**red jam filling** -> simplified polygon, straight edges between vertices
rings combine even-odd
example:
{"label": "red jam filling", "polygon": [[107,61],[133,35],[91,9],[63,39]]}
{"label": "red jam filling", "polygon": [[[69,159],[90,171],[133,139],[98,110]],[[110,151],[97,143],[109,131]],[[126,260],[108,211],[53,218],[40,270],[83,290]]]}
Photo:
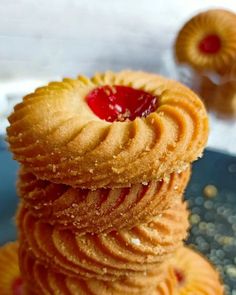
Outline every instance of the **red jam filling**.
{"label": "red jam filling", "polygon": [[94,89],[86,97],[88,105],[97,116],[102,119],[111,122],[118,121],[133,120],[137,117],[145,117],[152,112],[156,111],[157,105],[157,97],[150,94],[142,90],[133,89],[132,87],[122,86],[112,86],[106,85]]}
{"label": "red jam filling", "polygon": [[21,278],[16,278],[18,279],[15,279],[12,285],[12,294],[15,295],[23,295],[23,282]]}
{"label": "red jam filling", "polygon": [[174,272],[177,280],[179,284],[183,284],[185,280],[185,277],[183,272],[178,269],[174,269]]}
{"label": "red jam filling", "polygon": [[199,49],[202,53],[207,54],[215,54],[219,52],[221,48],[221,40],[217,35],[211,34],[213,35],[208,35],[201,40],[199,44]]}

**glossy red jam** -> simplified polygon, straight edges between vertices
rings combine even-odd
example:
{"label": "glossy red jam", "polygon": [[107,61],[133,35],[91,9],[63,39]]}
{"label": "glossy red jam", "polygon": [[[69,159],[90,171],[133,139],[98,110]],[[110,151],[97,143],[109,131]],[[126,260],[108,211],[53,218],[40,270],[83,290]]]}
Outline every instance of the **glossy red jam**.
{"label": "glossy red jam", "polygon": [[221,48],[221,41],[219,37],[219,36],[213,34],[205,37],[200,41],[199,45],[199,49],[202,53],[207,54],[215,54],[219,52]]}
{"label": "glossy red jam", "polygon": [[185,277],[183,272],[178,269],[174,269],[174,272],[177,280],[179,284],[183,284],[185,280]]}
{"label": "glossy red jam", "polygon": [[156,111],[157,105],[157,97],[150,94],[142,90],[138,90],[131,87],[123,86],[110,86],[106,85],[97,88],[91,91],[86,97],[88,105],[97,116],[102,119],[111,122],[118,121],[133,120],[137,117],[145,117],[152,112]]}
{"label": "glossy red jam", "polygon": [[18,279],[15,279],[12,285],[12,294],[15,295],[23,295],[23,282],[21,278],[16,278]]}

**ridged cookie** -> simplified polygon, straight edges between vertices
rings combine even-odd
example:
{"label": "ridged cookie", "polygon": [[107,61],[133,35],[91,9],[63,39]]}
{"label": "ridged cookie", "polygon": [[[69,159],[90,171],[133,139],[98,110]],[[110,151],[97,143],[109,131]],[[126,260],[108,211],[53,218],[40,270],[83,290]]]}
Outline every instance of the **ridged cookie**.
{"label": "ridged cookie", "polygon": [[16,242],[9,242],[0,248],[0,294],[3,295],[20,295],[20,293],[22,286],[22,281],[20,275],[20,271],[18,265],[18,243]]}
{"label": "ridged cookie", "polygon": [[50,182],[38,179],[31,173],[27,172],[25,169],[21,169],[18,184],[18,194],[24,201],[24,206],[27,207],[34,216],[41,218],[51,224],[55,224],[63,228],[76,230],[77,234],[91,232],[95,233],[108,232],[117,229],[129,229],[137,225],[150,221],[154,216],[177,203],[182,199],[182,195],[190,176],[190,167],[182,173],[172,173],[169,178],[161,181],[155,181],[145,184],[139,184],[133,185],[129,188],[115,189],[98,189],[94,191],[84,189],[74,188],[64,185],[50,183]]}
{"label": "ridged cookie", "polygon": [[141,273],[154,268],[165,260],[175,251],[182,246],[182,241],[187,237],[188,221],[188,212],[186,208],[186,203],[179,203],[168,209],[152,219],[148,224],[139,225],[129,230],[113,231],[107,234],[86,234],[82,236],[75,233],[69,230],[62,230],[43,221],[34,217],[29,210],[22,206],[18,214],[18,223],[20,235],[20,239],[31,252],[36,256],[38,260],[67,275],[76,275],[82,278],[95,278],[103,280],[113,280],[120,276],[128,275],[136,273]]}
{"label": "ridged cookie", "polygon": [[201,84],[200,93],[207,107],[212,110],[217,114],[222,117],[236,117],[236,78],[233,80],[227,82],[227,80],[222,82],[222,84],[216,84],[207,77],[203,77],[201,81]]}
{"label": "ridged cookie", "polygon": [[[56,273],[51,269],[46,268],[32,257],[22,248],[20,252],[20,263],[22,272],[25,279],[29,281],[29,286],[33,282],[39,291],[39,295],[53,295],[57,289],[58,294],[69,295],[95,295],[99,294],[106,295],[130,295],[134,294],[139,295],[212,295],[224,295],[223,287],[219,278],[219,275],[209,262],[200,255],[194,251],[184,247],[176,252],[166,272],[165,268],[161,273],[160,269],[155,272],[150,272],[145,275],[133,277],[128,277],[118,281],[112,282],[106,282],[93,279],[89,280],[82,280],[66,276]],[[163,274],[165,278],[163,280]]]}
{"label": "ridged cookie", "polygon": [[57,294],[64,295],[95,295],[100,294],[104,295],[108,294],[121,295],[147,295],[156,294],[156,287],[160,282],[164,280],[166,266],[159,267],[152,272],[148,272],[145,274],[137,275],[126,277],[116,281],[100,281],[95,279],[83,280],[76,277],[72,277],[63,275],[54,271],[50,268],[46,268],[43,264],[41,264],[23,247],[21,247],[20,252],[19,259],[21,271],[25,282],[27,282],[29,287],[33,284],[38,291],[38,294],[43,295],[53,295]]}
{"label": "ridged cookie", "polygon": [[[208,121],[205,109],[200,99],[186,87],[178,83],[153,74],[130,71],[123,71],[118,73],[107,72],[103,74],[97,74],[91,79],[80,77],[75,80],[65,79],[61,82],[54,82],[37,90],[24,98],[23,102],[16,106],[13,113],[9,118],[10,126],[7,130],[9,144],[16,160],[20,162],[39,178],[76,187],[95,189],[103,187],[126,187],[135,183],[148,182],[155,179],[162,179],[175,171],[181,171],[185,169],[189,162],[196,160],[201,154],[206,143],[208,135]],[[90,108],[87,103],[86,98],[91,92],[102,87],[109,87],[113,89],[117,85],[144,91],[156,99],[156,109],[142,118],[138,117],[132,121],[130,120],[110,122],[100,119]]]}
{"label": "ridged cookie", "polygon": [[198,71],[211,71],[223,75],[236,59],[236,16],[234,13],[220,9],[213,9],[198,14],[189,20],[183,27],[178,34],[175,45],[175,52],[177,60],[181,63],[187,64]]}
{"label": "ridged cookie", "polygon": [[[53,295],[57,294],[64,295],[95,295],[99,294],[108,295],[120,295],[125,294],[130,295],[134,294],[139,295],[188,295],[192,294],[197,295],[223,295],[224,291],[218,274],[208,261],[191,249],[184,247],[178,250],[168,264],[147,273],[129,277],[125,277],[117,281],[111,282],[100,281],[95,279],[83,280],[73,277],[66,276],[58,273],[38,262],[30,253],[27,249],[21,246],[19,254],[19,262],[22,275],[25,284],[29,283],[24,290],[24,294],[29,295],[35,294],[46,295]],[[21,294],[22,283],[18,266],[18,243],[14,242],[7,244],[0,249],[0,273],[1,295]]]}
{"label": "ridged cookie", "polygon": [[157,294],[160,295],[214,295],[224,295],[224,290],[223,286],[221,283],[218,272],[214,269],[212,265],[201,255],[185,246],[177,251],[169,267],[168,274],[163,282],[157,286]]}

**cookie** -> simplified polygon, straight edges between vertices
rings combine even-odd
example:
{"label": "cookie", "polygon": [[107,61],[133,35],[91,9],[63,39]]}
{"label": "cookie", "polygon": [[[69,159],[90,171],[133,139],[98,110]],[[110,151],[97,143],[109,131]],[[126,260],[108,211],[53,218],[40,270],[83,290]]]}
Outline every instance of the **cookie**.
{"label": "cookie", "polygon": [[163,280],[166,273],[166,266],[160,267],[152,271],[146,272],[148,273],[137,274],[133,276],[124,277],[116,281],[105,281],[93,279],[83,280],[76,277],[64,275],[54,271],[50,268],[46,268],[43,264],[40,263],[23,248],[21,248],[19,260],[21,269],[25,283],[30,287],[33,284],[38,291],[38,294],[42,295],[47,294],[55,294],[56,290],[58,294],[75,295],[85,295],[89,294],[93,295],[98,294],[130,295],[137,294],[137,295],[156,294],[156,285],[160,283]]}
{"label": "cookie", "polygon": [[236,118],[236,78],[231,80],[226,80],[219,84],[217,84],[212,81],[207,77],[203,77],[201,83],[200,93],[207,107],[208,108],[216,113],[219,117],[226,118]]}
{"label": "cookie", "polygon": [[109,232],[113,230],[130,229],[135,226],[150,221],[156,215],[160,213],[165,209],[170,208],[175,202],[179,202],[189,179],[190,173],[190,169],[188,166],[187,170],[181,173],[172,173],[169,178],[159,181],[152,181],[149,183],[137,184],[133,185],[129,188],[103,189],[98,189],[93,191],[85,189],[74,188],[64,185],[56,184],[36,178],[33,174],[22,168],[20,172],[18,184],[18,194],[24,200],[24,204],[34,216],[41,218],[51,224],[59,226],[66,229],[70,229],[82,234],[90,232],[95,233]]}
{"label": "cookie", "polygon": [[202,12],[196,15],[192,18],[183,26],[178,34],[175,44],[175,53],[177,61],[188,65],[199,72],[211,72],[219,74],[220,76],[224,74],[236,59],[236,15],[232,12],[220,9],[215,9]]}
{"label": "cookie", "polygon": [[191,91],[181,84],[153,74],[131,71],[124,71],[117,73],[109,72],[98,74],[92,78],[80,77],[74,80],[65,79],[61,82],[54,82],[37,90],[24,98],[23,102],[17,105],[9,118],[10,125],[7,130],[9,146],[15,158],[40,179],[45,179],[55,183],[65,184],[75,187],[94,189],[105,187],[127,187],[133,184],[163,179],[173,172],[183,171],[189,163],[197,159],[201,154],[206,143],[208,135],[208,121],[206,111],[200,99]]}
{"label": "cookie", "polygon": [[23,285],[22,280],[20,275],[20,271],[18,265],[18,243],[16,242],[9,242],[0,248],[0,290],[1,295],[23,295],[22,291],[23,289]]}
{"label": "cookie", "polygon": [[192,295],[190,294],[199,295],[224,295],[224,290],[218,273],[216,270],[203,256],[189,248],[185,247],[179,249],[174,256],[172,261],[169,266],[168,273],[165,280],[157,286],[157,294],[160,295]]}
{"label": "cookie", "polygon": [[83,278],[94,278],[104,280],[114,280],[121,276],[138,274],[157,267],[181,246],[183,241],[187,237],[188,221],[188,212],[186,207],[186,203],[179,203],[161,213],[152,219],[149,223],[136,226],[129,230],[112,231],[111,233],[97,235],[92,233],[81,236],[67,229],[62,230],[43,221],[34,217],[29,210],[22,206],[18,214],[18,224],[21,243],[25,244],[24,247],[35,256],[38,260],[63,274],[77,276]]}
{"label": "cookie", "polygon": [[37,288],[38,294],[42,295],[47,294],[53,294],[57,290],[60,294],[77,295],[85,295],[89,294],[94,295],[100,294],[107,295],[113,294],[114,295],[131,295],[135,294],[140,295],[193,295],[223,295],[224,291],[218,274],[212,265],[198,253],[186,247],[177,251],[169,263],[169,265],[144,274],[129,277],[125,277],[119,280],[107,282],[94,279],[82,280],[75,277],[70,277],[54,272],[51,268],[47,268],[42,264],[40,264],[37,260],[22,248],[20,252],[20,263],[22,272],[24,275],[25,282],[29,282],[29,286],[33,283]]}

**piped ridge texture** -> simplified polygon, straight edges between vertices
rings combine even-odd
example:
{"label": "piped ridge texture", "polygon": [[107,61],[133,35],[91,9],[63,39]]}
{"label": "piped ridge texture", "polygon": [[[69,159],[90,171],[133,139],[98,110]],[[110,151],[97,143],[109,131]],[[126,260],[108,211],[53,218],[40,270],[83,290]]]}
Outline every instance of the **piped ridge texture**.
{"label": "piped ridge texture", "polygon": [[150,221],[156,215],[161,214],[163,210],[167,209],[173,206],[176,202],[179,203],[190,176],[190,167],[182,173],[172,173],[169,178],[159,181],[153,181],[143,184],[136,184],[128,188],[104,189],[91,190],[74,188],[65,185],[55,184],[48,181],[38,179],[31,173],[24,169],[21,169],[18,184],[18,194],[24,201],[24,206],[28,208],[33,215],[46,221],[52,225],[54,224],[66,229],[76,230],[77,234],[81,234],[90,232],[95,233],[109,232],[113,230],[130,229],[136,225]]}
{"label": "piped ridge texture", "polygon": [[[57,273],[41,264],[23,248],[21,246],[20,253],[20,266],[26,282],[30,285],[34,283],[38,290],[38,294],[42,295],[47,294],[54,294],[55,290],[64,295],[95,295],[99,294],[108,295],[112,294],[115,295],[136,295],[188,295],[192,294],[197,295],[223,295],[223,289],[218,274],[208,261],[204,259],[201,255],[188,248],[184,247],[178,250],[167,264],[167,266],[146,273],[146,275],[139,276],[139,275],[123,278],[117,281],[113,281],[107,282],[94,279],[83,280],[73,277],[68,277]],[[183,275],[181,282],[177,271]]]}
{"label": "piped ridge texture", "polygon": [[[234,13],[220,9],[214,9],[199,13],[188,21],[183,27],[178,34],[175,45],[175,53],[178,62],[186,64],[198,71],[204,72],[213,71],[223,76],[224,74],[235,60],[236,58],[236,16]],[[208,37],[210,42],[210,38],[213,39],[213,37],[219,38],[220,48],[214,52],[204,51],[201,50],[201,45]],[[209,46],[214,46],[214,44],[209,44]]]}
{"label": "piped ridge texture", "polygon": [[236,118],[236,80],[235,75],[231,80],[229,76],[226,80],[219,84],[217,84],[212,81],[207,77],[202,77],[199,91],[204,101],[206,106],[217,114],[218,116],[228,118]]}
{"label": "piped ridge texture", "polygon": [[[108,72],[96,75],[92,78],[80,77],[74,80],[65,78],[62,82],[52,82],[47,86],[38,89],[33,93],[24,97],[23,102],[17,105],[9,118],[10,126],[7,130],[9,146],[16,160],[26,166],[28,170],[41,179],[45,179],[53,182],[66,184],[75,187],[94,189],[104,187],[126,187],[132,184],[163,179],[171,173],[184,170],[189,163],[195,160],[201,155],[208,136],[208,121],[206,111],[200,99],[186,87],[178,83],[156,75],[142,72],[124,71],[118,73]],[[100,119],[92,111],[85,100],[86,95],[95,88],[104,85],[123,85],[146,91],[151,94],[158,97],[157,109],[146,117],[137,118],[133,121],[115,122],[108,122]]]}
{"label": "piped ridge texture", "polygon": [[[17,187],[21,200],[16,218],[19,234],[19,263],[24,283],[25,294],[56,295],[135,294],[139,295],[188,294],[188,289],[193,293],[200,290],[195,278],[200,280],[203,276],[197,275],[191,277],[188,271],[196,268],[194,264],[205,267],[203,263],[196,263],[196,258],[188,254],[190,250],[182,249],[189,227],[187,204],[183,200],[182,195],[189,179],[191,163],[201,155],[208,136],[208,119],[203,103],[193,92],[183,85],[160,76],[143,72],[124,71],[117,73],[109,72],[99,73],[90,79],[81,75],[76,79],[65,79],[61,82],[53,82],[24,97],[23,101],[15,107],[9,118],[10,125],[7,131],[9,146],[15,158],[21,165]],[[211,276],[202,283],[214,281],[210,267],[208,272],[204,270],[204,277]],[[97,103],[102,100],[102,107]]]}
{"label": "piped ridge texture", "polygon": [[42,295],[47,294],[55,294],[55,290],[57,290],[58,294],[69,295],[95,295],[99,294],[108,295],[112,294],[117,295],[136,295],[156,294],[156,287],[160,282],[164,280],[166,272],[166,267],[159,267],[152,271],[147,272],[145,275],[141,274],[142,275],[137,274],[133,276],[124,277],[116,281],[104,281],[93,279],[83,280],[77,277],[69,277],[56,272],[51,268],[47,268],[39,262],[23,247],[21,247],[19,257],[20,267],[24,277],[26,284],[30,286],[33,283],[38,290],[38,294]]}
{"label": "piped ridge texture", "polygon": [[163,282],[157,286],[157,295],[172,295],[176,294],[181,295],[188,295],[192,294],[197,295],[223,295],[224,293],[223,287],[219,277],[218,273],[212,265],[201,255],[189,248],[183,247],[176,252],[174,256],[172,261],[169,266],[168,270],[168,274]]}
{"label": "piped ridge texture", "polygon": [[20,294],[16,292],[19,291],[21,287],[21,283],[20,272],[18,264],[18,243],[16,242],[8,242],[8,243],[1,247],[0,248],[0,294],[3,295],[15,295]]}
{"label": "piped ridge texture", "polygon": [[154,217],[149,223],[138,225],[129,230],[120,230],[98,235],[93,233],[81,236],[67,229],[62,230],[43,221],[34,217],[29,210],[21,206],[18,215],[18,225],[21,239],[28,250],[39,260],[62,273],[83,278],[95,278],[103,280],[114,280],[122,276],[138,273],[140,274],[146,271],[157,267],[181,246],[183,241],[186,237],[189,224],[188,221],[188,213],[185,203],[180,202],[171,208]]}

